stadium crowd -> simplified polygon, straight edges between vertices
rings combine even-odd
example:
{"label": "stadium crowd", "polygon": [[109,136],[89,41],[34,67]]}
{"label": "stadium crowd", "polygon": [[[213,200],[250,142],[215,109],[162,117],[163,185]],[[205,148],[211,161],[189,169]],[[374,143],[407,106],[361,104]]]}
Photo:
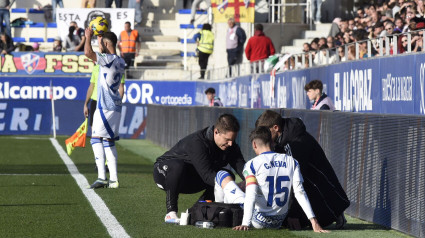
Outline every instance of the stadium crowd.
{"label": "stadium crowd", "polygon": [[[303,52],[312,52],[313,65],[321,65],[326,64],[326,53],[329,56],[328,63],[334,63],[340,61],[344,61],[356,59],[356,47],[354,43],[359,42],[359,50],[358,54],[359,58],[364,58],[385,55],[387,49],[384,47],[389,47],[389,54],[400,54],[409,51],[409,45],[412,52],[418,52],[422,51],[423,45],[423,30],[425,29],[424,4],[423,0],[410,1],[400,0],[391,0],[378,3],[371,3],[362,5],[351,18],[335,18],[332,25],[331,31],[327,37],[316,38],[309,42],[304,43],[303,48]],[[367,40],[371,40],[371,46],[370,51],[368,48]],[[411,34],[410,46],[408,43],[408,34]],[[306,64],[308,67],[308,55],[306,55]],[[396,35],[398,37],[387,37]],[[347,51],[344,49],[347,45]],[[393,42],[395,38],[397,42]],[[320,57],[316,56],[320,53]]]}

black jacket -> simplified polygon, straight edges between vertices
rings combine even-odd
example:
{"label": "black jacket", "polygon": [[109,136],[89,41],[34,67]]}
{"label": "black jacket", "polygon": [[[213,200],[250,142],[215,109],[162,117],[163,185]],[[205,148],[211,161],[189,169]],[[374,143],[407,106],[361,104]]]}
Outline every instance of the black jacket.
{"label": "black jacket", "polygon": [[245,163],[243,156],[238,145],[235,143],[224,151],[217,146],[214,141],[214,127],[211,126],[189,135],[182,139],[172,148],[157,159],[157,162],[161,162],[165,160],[174,159],[181,159],[194,166],[194,167],[204,182],[210,186],[214,186],[214,180],[217,172],[228,164],[235,170],[242,179],[244,179],[242,171]]}
{"label": "black jacket", "polygon": [[[349,200],[324,152],[315,138],[308,133],[302,120],[298,118],[283,118],[282,132],[281,136],[277,138],[276,143],[275,151],[279,153],[285,153],[290,154],[299,162],[302,175],[304,179],[303,185],[317,219],[322,226],[326,226],[332,223],[350,204]],[[310,224],[295,199],[289,209],[288,217],[296,217],[302,219],[305,225]]]}

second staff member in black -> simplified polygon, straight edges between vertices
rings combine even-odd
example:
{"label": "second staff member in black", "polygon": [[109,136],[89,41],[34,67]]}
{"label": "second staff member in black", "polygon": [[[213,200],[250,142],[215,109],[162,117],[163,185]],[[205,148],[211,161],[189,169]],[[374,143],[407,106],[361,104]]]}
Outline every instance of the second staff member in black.
{"label": "second staff member in black", "polygon": [[166,192],[166,203],[167,213],[165,217],[165,222],[170,223],[174,223],[178,221],[177,213],[178,209],[178,197],[180,193],[187,194],[191,194],[206,190],[203,195],[201,200],[214,200],[214,189],[216,173],[224,167],[230,165],[243,180],[244,177],[242,173],[245,162],[239,147],[235,142],[240,127],[236,118],[230,114],[223,114],[218,119],[214,126],[211,126],[189,135],[179,141],[174,147],[158,158],[154,166],[154,170],[153,175],[155,183]]}

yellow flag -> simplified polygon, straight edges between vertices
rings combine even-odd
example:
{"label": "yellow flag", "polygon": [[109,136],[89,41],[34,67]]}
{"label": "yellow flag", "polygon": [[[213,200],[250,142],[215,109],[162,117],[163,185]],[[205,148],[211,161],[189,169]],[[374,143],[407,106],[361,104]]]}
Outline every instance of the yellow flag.
{"label": "yellow flag", "polygon": [[211,0],[211,6],[213,11],[214,21],[215,23],[223,22],[227,23],[229,18],[234,18],[236,22],[243,22],[254,23],[255,9],[255,0]]}
{"label": "yellow flag", "polygon": [[87,132],[87,127],[88,119],[86,118],[84,122],[82,124],[72,136],[65,141],[68,155],[71,155],[72,151],[76,148],[74,147],[85,147],[86,136]]}

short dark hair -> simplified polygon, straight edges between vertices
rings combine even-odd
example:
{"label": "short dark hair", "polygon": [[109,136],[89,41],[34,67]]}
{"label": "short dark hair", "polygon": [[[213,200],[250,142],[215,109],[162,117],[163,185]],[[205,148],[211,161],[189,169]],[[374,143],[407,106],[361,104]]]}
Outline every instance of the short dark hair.
{"label": "short dark hair", "polygon": [[129,24],[131,28],[131,23],[128,21],[126,21],[125,24]]}
{"label": "short dark hair", "polygon": [[234,116],[231,114],[222,114],[217,120],[215,124],[215,129],[222,133],[225,133],[229,131],[234,132],[238,132],[240,128],[239,122],[238,121],[235,116]]}
{"label": "short dark hair", "polygon": [[208,93],[215,94],[216,93],[214,88],[211,87],[205,90],[205,94],[210,94]]}
{"label": "short dark hair", "polygon": [[270,128],[274,126],[274,125],[278,125],[280,127],[282,126],[282,122],[283,122],[282,118],[280,114],[274,111],[270,110],[267,110],[263,112],[257,120],[255,124],[256,127],[265,126],[265,127]]}
{"label": "short dark hair", "polygon": [[311,89],[319,89],[319,90],[321,93],[323,89],[323,85],[322,81],[318,80],[313,80],[311,81],[305,85],[305,88],[304,86],[305,91],[309,91]]}
{"label": "short dark hair", "polygon": [[115,33],[111,32],[105,32],[102,37],[102,41],[107,40],[111,41],[111,42],[113,45],[113,47],[116,47],[117,41],[117,35],[116,37]]}
{"label": "short dark hair", "polygon": [[204,25],[203,23],[202,30],[207,30],[211,31],[212,27],[209,23],[205,23]]}
{"label": "short dark hair", "polygon": [[256,24],[255,26],[255,30],[263,31],[263,25],[261,24]]}
{"label": "short dark hair", "polygon": [[249,138],[251,142],[254,140],[260,141],[263,145],[270,145],[272,141],[272,137],[269,128],[268,128],[264,126],[260,126],[256,128],[250,133]]}

